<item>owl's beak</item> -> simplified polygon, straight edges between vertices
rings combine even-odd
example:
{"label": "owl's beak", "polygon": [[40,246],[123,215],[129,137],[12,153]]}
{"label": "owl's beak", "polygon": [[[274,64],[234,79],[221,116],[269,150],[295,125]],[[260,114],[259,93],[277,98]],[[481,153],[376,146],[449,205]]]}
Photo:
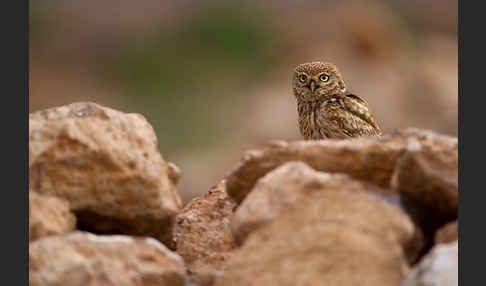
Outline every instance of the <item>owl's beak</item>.
{"label": "owl's beak", "polygon": [[317,87],[315,82],[316,81],[312,80],[310,82],[310,88],[313,93]]}

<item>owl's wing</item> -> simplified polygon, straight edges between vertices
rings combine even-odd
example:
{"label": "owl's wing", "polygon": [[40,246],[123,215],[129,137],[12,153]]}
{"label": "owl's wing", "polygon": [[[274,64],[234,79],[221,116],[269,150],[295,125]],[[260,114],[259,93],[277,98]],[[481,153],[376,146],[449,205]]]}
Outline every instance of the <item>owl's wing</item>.
{"label": "owl's wing", "polygon": [[355,116],[359,118],[368,124],[373,127],[370,134],[365,135],[381,135],[381,131],[375,119],[374,115],[371,111],[367,102],[365,99],[353,93],[345,92],[341,104],[343,104],[347,111],[351,112]]}
{"label": "owl's wing", "polygon": [[368,102],[363,98],[357,95],[352,93],[347,92],[343,94],[345,95],[345,96],[353,99],[357,101],[362,104],[366,105],[367,108],[368,106]]}
{"label": "owl's wing", "polygon": [[332,135],[343,138],[361,136],[377,136],[381,135],[381,131],[372,113],[369,109],[367,102],[363,98],[351,93],[342,93],[344,94],[334,95],[332,99],[328,101],[321,106],[322,121],[321,124],[329,129]]}

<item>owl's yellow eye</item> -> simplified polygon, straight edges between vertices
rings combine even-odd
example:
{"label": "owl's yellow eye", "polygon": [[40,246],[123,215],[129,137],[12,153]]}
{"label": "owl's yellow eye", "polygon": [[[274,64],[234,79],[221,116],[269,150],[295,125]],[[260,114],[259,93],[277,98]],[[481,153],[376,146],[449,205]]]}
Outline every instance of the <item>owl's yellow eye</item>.
{"label": "owl's yellow eye", "polygon": [[329,80],[329,76],[325,74],[321,74],[319,77],[319,80],[323,82],[327,82]]}
{"label": "owl's yellow eye", "polygon": [[301,83],[305,83],[307,79],[307,76],[303,74],[300,74],[298,78]]}

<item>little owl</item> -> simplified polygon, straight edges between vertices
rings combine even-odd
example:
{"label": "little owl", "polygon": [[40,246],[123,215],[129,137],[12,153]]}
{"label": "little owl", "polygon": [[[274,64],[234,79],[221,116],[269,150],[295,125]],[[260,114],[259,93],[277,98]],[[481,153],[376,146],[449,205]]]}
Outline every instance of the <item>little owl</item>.
{"label": "little owl", "polygon": [[370,110],[366,101],[361,97],[351,93],[346,90],[345,84],[339,71],[335,65],[330,63],[313,62],[302,64],[296,67],[293,79],[293,93],[297,100],[300,132],[306,140],[312,140],[330,138],[338,138],[342,139],[351,137],[368,136],[380,136],[381,132],[379,127],[375,120],[374,116]]}

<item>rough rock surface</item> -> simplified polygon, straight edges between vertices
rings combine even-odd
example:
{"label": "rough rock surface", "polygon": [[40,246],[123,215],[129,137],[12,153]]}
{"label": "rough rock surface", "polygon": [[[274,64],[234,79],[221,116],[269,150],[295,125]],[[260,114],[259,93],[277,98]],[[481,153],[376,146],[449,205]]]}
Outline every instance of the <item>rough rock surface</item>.
{"label": "rough rock surface", "polygon": [[399,285],[408,270],[408,259],[405,253],[410,244],[416,243],[417,229],[407,216],[395,207],[390,206],[376,198],[365,193],[351,190],[330,188],[328,191],[314,192],[312,196],[305,196],[282,209],[279,216],[267,225],[256,230],[249,235],[242,246],[234,252],[223,275],[216,282],[217,286],[228,285],[335,285],[344,286],[348,285],[381,286]]}
{"label": "rough rock surface", "polygon": [[447,224],[438,230],[435,235],[435,242],[436,244],[445,243],[449,243],[458,240],[458,220],[457,220]]}
{"label": "rough rock surface", "polygon": [[[268,173],[257,181],[256,185],[243,201],[237,209],[234,215],[232,223],[232,231],[236,241],[240,244],[244,241],[248,234],[271,221],[279,216],[286,205],[288,205],[304,197],[311,196],[317,192],[337,191],[342,190],[365,192],[370,191],[364,185],[344,174],[333,174],[315,171],[303,162],[289,162]],[[387,196],[383,196],[379,193],[375,193],[376,197],[399,206],[397,202],[397,195]]]}
{"label": "rough rock surface", "polygon": [[41,195],[34,192],[29,192],[29,242],[45,236],[67,233],[75,230],[76,224],[76,219],[69,209],[69,204],[64,200],[54,197]]}
{"label": "rough rock surface", "polygon": [[181,201],[176,191],[175,184],[181,172],[173,165],[168,165],[157,150],[157,138],[150,124],[140,114],[127,114],[92,103],[74,103],[70,105],[39,111],[29,115],[29,176],[31,189],[36,192],[60,197],[67,200],[78,218],[79,228],[102,233],[120,233],[153,236],[169,244],[171,240],[171,235],[173,219],[181,207]]}
{"label": "rough rock surface", "polygon": [[402,284],[402,286],[458,286],[458,241],[447,244],[440,244],[434,247],[428,255],[422,259],[422,261],[411,270]]}
{"label": "rough rock surface", "polygon": [[80,232],[76,232],[65,235],[42,238],[30,244],[29,249],[29,286],[60,286],[69,285],[73,286],[124,285],[157,286],[164,285],[171,286],[184,285],[186,279],[185,270],[182,259],[176,254],[167,249],[164,245],[152,238],[134,238],[127,236],[101,236]]}
{"label": "rough rock surface", "polygon": [[398,134],[386,136],[380,139],[374,138],[357,138],[346,140],[340,140],[334,139],[314,141],[297,141],[288,143],[281,141],[275,142],[262,150],[254,150],[248,151],[240,162],[228,177],[227,182],[227,190],[236,202],[240,203],[253,187],[258,179],[273,169],[289,161],[303,161],[313,168],[319,171],[345,173],[354,178],[368,182],[387,189],[397,160],[405,146],[405,139]]}
{"label": "rough rock surface", "polygon": [[[453,168],[457,152],[457,138],[440,135],[432,131],[409,128],[387,134],[380,138],[355,138],[344,140],[333,139],[313,141],[300,141],[290,142],[278,141],[274,142],[262,150],[251,150],[245,153],[242,159],[229,175],[227,179],[227,192],[239,204],[255,185],[256,181],[270,171],[289,161],[302,161],[318,171],[345,173],[354,178],[386,189],[390,188],[391,184],[399,158],[408,153],[407,149],[412,147],[412,154],[416,147],[423,144],[425,149],[443,144],[444,149],[431,148],[435,152],[452,151],[453,158],[448,158],[446,153],[437,154],[438,164],[444,163],[451,172],[442,177],[443,181],[433,184],[432,189],[441,186],[454,186],[454,182],[457,182],[457,168],[455,173]],[[426,173],[426,179],[437,179],[433,173]],[[402,167],[407,168],[407,160],[402,159],[403,163]],[[418,180],[413,180],[409,186],[415,186]],[[408,168],[402,175],[407,174]],[[398,178],[406,178],[402,176]]]}
{"label": "rough rock surface", "polygon": [[[173,285],[196,286],[251,285],[335,285],[412,286],[457,285],[457,233],[458,183],[457,179],[458,153],[457,139],[425,130],[406,129],[377,138],[286,142],[278,141],[263,149],[248,152],[228,177],[206,193],[190,201],[183,209],[175,187],[181,175],[180,169],[173,163],[164,161],[157,148],[157,139],[150,125],[141,115],[124,113],[92,103],[75,103],[70,105],[36,112],[29,116],[29,175],[30,179],[29,208],[29,273],[30,285]],[[409,272],[409,266],[434,243],[437,245]],[[72,232],[76,228],[97,233],[117,233],[135,235],[97,235],[85,232]],[[164,242],[166,246],[154,239],[138,236],[150,236]],[[177,249],[178,255],[167,248]]]}
{"label": "rough rock surface", "polygon": [[216,270],[215,271],[211,271],[195,272],[190,274],[189,277],[188,282],[186,286],[213,286],[219,276],[220,278],[224,272],[225,271]]}
{"label": "rough rock surface", "polygon": [[457,218],[458,205],[458,143],[457,138],[448,136],[440,135],[431,131],[422,130],[416,132],[415,136],[410,136],[407,141],[406,152],[398,159],[397,166],[392,181],[392,187],[397,190],[409,200],[419,204],[427,211],[427,215],[419,215],[426,219],[422,224],[433,232],[438,227],[449,221],[453,220]]}
{"label": "rough rock surface", "polygon": [[230,227],[230,223],[232,219],[235,204],[225,191],[225,182],[224,180],[200,197],[196,197],[188,203],[177,217],[174,229],[174,239],[177,253],[183,258],[189,271],[192,272],[203,272],[217,270],[223,270],[227,260],[235,246]]}

